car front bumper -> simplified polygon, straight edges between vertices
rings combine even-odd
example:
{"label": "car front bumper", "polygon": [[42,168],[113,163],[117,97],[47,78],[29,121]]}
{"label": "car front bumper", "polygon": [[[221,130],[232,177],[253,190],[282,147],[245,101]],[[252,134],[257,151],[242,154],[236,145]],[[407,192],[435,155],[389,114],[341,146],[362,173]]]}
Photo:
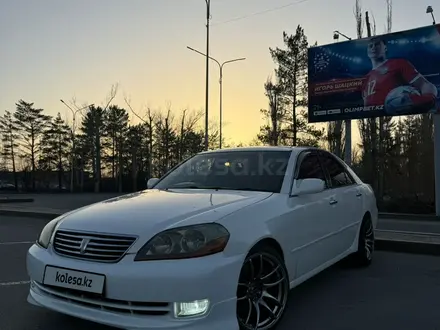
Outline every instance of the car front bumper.
{"label": "car front bumper", "polygon": [[[111,326],[129,330],[181,329],[186,330],[222,329],[238,330],[236,315],[236,293],[238,278],[244,256],[226,257],[221,253],[207,257],[181,260],[134,262],[134,255],[127,255],[117,263],[98,263],[59,256],[50,248],[46,250],[34,244],[28,251],[27,260],[27,269],[31,282],[28,299],[30,303],[72,316]],[[100,296],[79,291],[44,285],[43,282],[46,266],[56,267],[105,275],[104,295]],[[174,315],[174,303],[183,302],[190,302],[209,298],[209,309],[204,315],[177,319]]]}

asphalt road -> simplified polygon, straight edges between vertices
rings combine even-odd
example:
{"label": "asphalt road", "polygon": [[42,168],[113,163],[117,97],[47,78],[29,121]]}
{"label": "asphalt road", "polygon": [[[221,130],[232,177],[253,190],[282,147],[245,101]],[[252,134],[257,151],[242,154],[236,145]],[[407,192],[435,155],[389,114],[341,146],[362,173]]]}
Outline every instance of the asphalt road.
{"label": "asphalt road", "polygon": [[[410,255],[382,252],[376,252],[376,258],[372,266],[367,269],[351,269],[341,265],[335,266],[292,291],[287,312],[279,330],[299,329],[304,330],[372,330],[392,329],[407,330],[421,329],[432,330],[440,329],[439,311],[440,307],[440,258],[430,256]],[[46,221],[35,219],[2,216],[0,223],[0,330],[48,330],[92,328],[96,330],[112,330],[104,327],[29,305],[26,301],[28,290],[28,280],[25,268],[25,253]]]}

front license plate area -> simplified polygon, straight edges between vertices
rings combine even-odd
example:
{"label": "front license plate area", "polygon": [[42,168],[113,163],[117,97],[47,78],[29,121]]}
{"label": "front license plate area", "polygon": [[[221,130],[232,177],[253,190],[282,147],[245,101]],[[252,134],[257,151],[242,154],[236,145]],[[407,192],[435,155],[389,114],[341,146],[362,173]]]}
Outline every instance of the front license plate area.
{"label": "front license plate area", "polygon": [[46,266],[43,282],[43,284],[58,287],[93,293],[98,294],[102,294],[104,289],[105,275],[63,268],[50,266]]}

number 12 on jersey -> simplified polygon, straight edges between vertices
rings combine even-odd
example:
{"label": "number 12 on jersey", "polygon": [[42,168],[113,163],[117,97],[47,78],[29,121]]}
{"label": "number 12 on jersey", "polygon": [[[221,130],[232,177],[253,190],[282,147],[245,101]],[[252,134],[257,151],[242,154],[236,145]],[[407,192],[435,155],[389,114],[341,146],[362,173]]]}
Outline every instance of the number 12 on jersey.
{"label": "number 12 on jersey", "polygon": [[368,82],[367,88],[366,92],[367,96],[371,96],[371,95],[375,94],[376,90],[375,89],[376,84],[376,80],[372,80]]}

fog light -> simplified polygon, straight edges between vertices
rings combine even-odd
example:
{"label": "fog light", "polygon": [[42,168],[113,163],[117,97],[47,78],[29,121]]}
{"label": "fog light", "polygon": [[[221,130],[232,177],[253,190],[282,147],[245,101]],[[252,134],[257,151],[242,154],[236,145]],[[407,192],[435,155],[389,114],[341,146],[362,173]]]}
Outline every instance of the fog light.
{"label": "fog light", "polygon": [[209,302],[208,298],[203,300],[199,300],[191,302],[179,303],[174,303],[174,314],[176,318],[199,316],[200,316],[204,314],[208,311],[209,306]]}

